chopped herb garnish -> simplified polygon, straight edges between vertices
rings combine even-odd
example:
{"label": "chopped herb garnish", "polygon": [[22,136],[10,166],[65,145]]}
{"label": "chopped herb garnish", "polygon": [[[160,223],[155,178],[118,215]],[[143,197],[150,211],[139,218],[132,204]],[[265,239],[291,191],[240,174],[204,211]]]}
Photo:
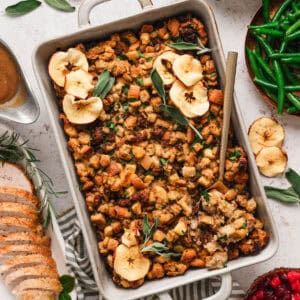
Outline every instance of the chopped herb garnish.
{"label": "chopped herb garnish", "polygon": [[117,57],[121,60],[128,60],[128,57],[124,54],[122,54]]}
{"label": "chopped herb garnish", "polygon": [[149,62],[153,60],[153,57],[147,57],[146,60],[146,62]]}
{"label": "chopped herb garnish", "polygon": [[139,101],[135,98],[128,98],[128,102],[134,102]]}
{"label": "chopped herb garnish", "polygon": [[196,170],[196,176],[199,177],[201,173],[200,170]]}
{"label": "chopped herb garnish", "polygon": [[140,77],[139,76],[136,80],[136,82],[139,86],[143,86],[144,84],[143,79]]}
{"label": "chopped herb garnish", "polygon": [[205,190],[201,190],[200,193],[204,198],[208,203],[210,199],[210,197],[209,193]]}
{"label": "chopped herb garnish", "polygon": [[125,84],[122,88],[122,92],[126,94],[127,96],[129,88],[127,85],[126,86]]}
{"label": "chopped herb garnish", "polygon": [[139,49],[138,51],[139,55],[140,58],[144,58],[144,56],[143,52]]}
{"label": "chopped herb garnish", "polygon": [[169,161],[163,158],[158,159],[160,160],[160,164],[163,166],[165,166],[168,162]]}
{"label": "chopped herb garnish", "polygon": [[227,240],[228,238],[229,237],[225,234],[226,235],[223,235],[217,238],[219,239],[216,240]]}
{"label": "chopped herb garnish", "polygon": [[118,128],[117,129],[116,124],[110,121],[107,122],[107,127],[113,131],[114,133],[117,132]]}
{"label": "chopped herb garnish", "polygon": [[236,161],[241,155],[242,154],[240,150],[235,150],[237,151],[230,152],[228,159],[231,161]]}
{"label": "chopped herb garnish", "polygon": [[243,229],[246,229],[248,225],[247,221],[246,223],[245,221],[242,226]]}

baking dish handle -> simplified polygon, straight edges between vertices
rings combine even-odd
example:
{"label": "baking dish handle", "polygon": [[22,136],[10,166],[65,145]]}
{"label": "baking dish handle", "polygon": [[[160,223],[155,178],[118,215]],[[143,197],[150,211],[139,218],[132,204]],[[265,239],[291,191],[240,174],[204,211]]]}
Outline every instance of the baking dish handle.
{"label": "baking dish handle", "polygon": [[[227,273],[221,276],[222,283],[221,281],[221,286],[217,293],[207,298],[203,298],[202,300],[223,300],[227,299],[230,295],[232,290],[232,280],[231,273]],[[165,292],[157,295],[159,299],[160,300],[172,300],[172,298],[169,293]]]}
{"label": "baking dish handle", "polygon": [[[78,21],[79,27],[90,25],[90,23],[89,16],[92,9],[97,5],[107,2],[111,1],[113,0],[86,0],[79,6],[78,11]],[[139,3],[142,9],[153,6],[152,0],[137,0]]]}

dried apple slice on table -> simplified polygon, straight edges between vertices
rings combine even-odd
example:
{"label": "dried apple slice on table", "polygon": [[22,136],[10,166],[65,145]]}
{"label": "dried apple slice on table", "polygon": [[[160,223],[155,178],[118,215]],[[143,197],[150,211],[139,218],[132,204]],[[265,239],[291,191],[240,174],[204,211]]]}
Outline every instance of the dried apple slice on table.
{"label": "dried apple slice on table", "polygon": [[172,101],[185,116],[189,118],[192,118],[204,115],[208,111],[209,107],[209,103],[207,94],[207,90],[200,81],[195,85],[191,87],[187,87],[182,84],[178,79],[173,84],[169,92],[169,96]]}
{"label": "dried apple slice on table", "polygon": [[141,253],[138,245],[132,247],[128,247],[122,244],[116,248],[114,256],[114,270],[118,275],[124,279],[132,282],[144,278],[147,274],[149,270],[150,266],[150,260],[144,256]]}
{"label": "dried apple slice on table", "polygon": [[98,97],[92,97],[86,100],[75,100],[75,96],[66,94],[63,100],[63,110],[67,118],[71,123],[76,124],[88,124],[94,122],[98,117],[103,108],[102,100]]}
{"label": "dried apple slice on table", "polygon": [[249,132],[249,139],[252,150],[255,155],[265,147],[269,147],[273,146],[280,147],[282,146],[285,135],[283,126],[273,119],[268,117],[263,117],[254,121],[250,127]]}
{"label": "dried apple slice on table", "polygon": [[190,87],[194,85],[202,79],[203,75],[203,71],[202,66],[199,60],[193,57],[192,55],[185,54],[177,57],[173,64],[173,71],[176,76],[185,86]]}
{"label": "dried apple slice on table", "polygon": [[65,83],[65,78],[68,73],[73,70],[80,69],[87,71],[89,67],[87,59],[84,53],[74,48],[70,48],[67,52],[59,51],[54,53],[50,59],[48,67],[48,71],[50,76],[55,83],[60,87],[64,87]]}
{"label": "dried apple slice on table", "polygon": [[269,177],[273,177],[278,175],[284,172],[285,169],[287,164],[287,156],[285,152],[281,149],[277,147],[273,146],[271,147],[266,147],[261,150],[257,155],[256,158],[256,163],[259,169],[259,170],[264,176]]}
{"label": "dried apple slice on table", "polygon": [[165,86],[166,85],[170,85],[174,82],[176,78],[175,77],[172,73],[172,67],[173,63],[179,56],[179,55],[171,51],[166,51],[156,58],[156,59],[153,66],[157,71],[159,74]]}

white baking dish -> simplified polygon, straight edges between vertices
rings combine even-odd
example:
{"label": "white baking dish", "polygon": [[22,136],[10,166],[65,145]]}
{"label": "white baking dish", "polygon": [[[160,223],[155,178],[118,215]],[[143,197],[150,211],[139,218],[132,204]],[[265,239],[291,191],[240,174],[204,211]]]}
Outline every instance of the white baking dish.
{"label": "white baking dish", "polygon": [[[249,155],[250,186],[252,194],[258,202],[258,214],[265,224],[266,229],[270,235],[269,245],[256,256],[241,257],[234,261],[230,261],[224,269],[210,271],[206,269],[189,270],[182,276],[152,281],[147,281],[144,285],[137,289],[126,290],[118,287],[112,282],[110,274],[106,270],[104,262],[99,258],[96,239],[89,218],[84,199],[79,189],[72,158],[67,148],[66,139],[59,117],[59,112],[53,88],[49,78],[47,66],[50,56],[59,48],[66,48],[79,42],[104,38],[112,33],[130,29],[138,29],[143,23],[153,22],[187,12],[191,12],[200,18],[206,26],[209,39],[209,45],[213,50],[213,56],[215,60],[222,85],[224,84],[224,57],[213,12],[204,0],[185,0],[173,1],[169,4],[155,8],[149,0],[140,0],[142,11],[130,17],[125,18],[99,26],[89,26],[89,11],[96,5],[109,0],[88,0],[82,4],[79,10],[79,24],[85,27],[71,34],[54,39],[41,44],[36,50],[33,56],[33,64],[36,76],[46,104],[53,127],[68,181],[71,187],[72,194],[81,225],[92,264],[96,281],[100,291],[107,299],[118,300],[116,299],[128,300],[147,296],[151,294],[159,294],[169,289],[183,285],[213,276],[223,275],[223,285],[221,291],[210,299],[226,300],[231,288],[230,272],[239,268],[258,263],[271,258],[276,252],[278,245],[278,236],[263,189],[260,183],[260,179],[248,141],[246,131],[238,105],[236,100],[233,108],[232,121],[236,136],[240,144],[244,146]],[[117,6],[120,1],[113,0]],[[162,297],[166,297],[165,293]]]}

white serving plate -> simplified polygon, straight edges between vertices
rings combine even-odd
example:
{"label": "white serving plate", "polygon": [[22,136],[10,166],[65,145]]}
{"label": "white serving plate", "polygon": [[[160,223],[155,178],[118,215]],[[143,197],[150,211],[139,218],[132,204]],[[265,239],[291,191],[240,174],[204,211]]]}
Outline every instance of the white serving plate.
{"label": "white serving plate", "polygon": [[[52,212],[51,217],[51,222],[46,232],[46,235],[51,238],[51,245],[52,255],[56,262],[59,274],[61,275],[69,273],[66,266],[65,253],[65,246],[64,241],[59,228],[55,215]],[[14,300],[15,298],[10,291],[0,279],[0,299],[10,300]],[[0,123],[0,135],[7,131],[9,134],[15,131],[5,125]],[[37,186],[41,180],[39,172],[37,173],[31,178],[35,186]],[[73,300],[77,299],[76,293],[74,290],[70,295]],[[19,163],[23,167],[25,167],[25,160]],[[19,140],[22,144],[22,140],[21,138]]]}

